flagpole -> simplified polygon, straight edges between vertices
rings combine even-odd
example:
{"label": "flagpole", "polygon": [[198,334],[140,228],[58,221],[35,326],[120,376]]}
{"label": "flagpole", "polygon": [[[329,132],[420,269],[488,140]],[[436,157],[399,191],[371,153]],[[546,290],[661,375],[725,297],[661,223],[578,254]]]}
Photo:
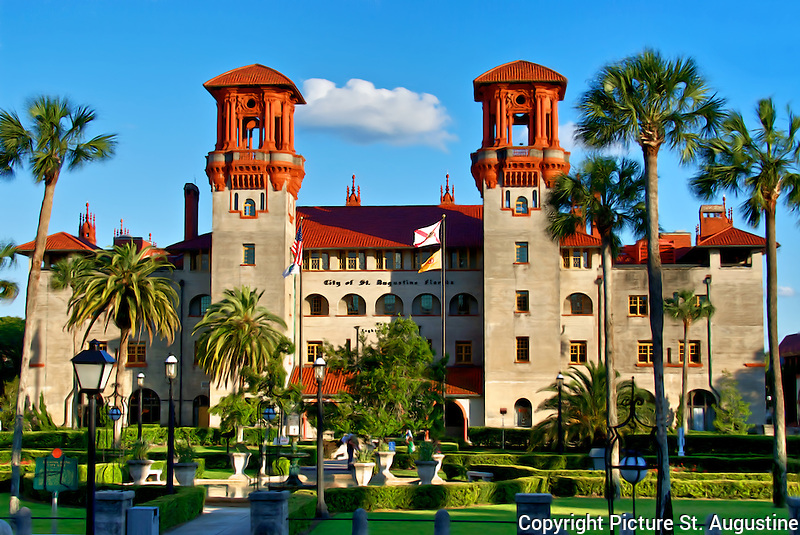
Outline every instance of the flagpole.
{"label": "flagpole", "polygon": [[[295,345],[296,365],[300,371],[302,368],[302,299],[300,299],[300,307],[298,312],[296,304],[295,306],[297,327],[296,329],[297,335],[295,341]],[[295,301],[297,301],[297,296],[299,293],[302,298],[302,254],[300,260],[300,265],[296,276],[295,285],[297,289],[295,293]],[[299,218],[299,226],[302,232],[303,217]],[[299,374],[297,378],[301,378]]]}
{"label": "flagpole", "polygon": [[[446,319],[449,308],[446,304],[446,265],[447,261],[446,252],[446,214],[442,214],[441,233],[441,301],[442,323],[441,327],[442,333],[442,347],[441,358],[444,360],[445,370],[447,365],[446,354]],[[442,433],[445,433],[446,423],[445,417],[446,409],[446,370],[441,382],[442,408]]]}

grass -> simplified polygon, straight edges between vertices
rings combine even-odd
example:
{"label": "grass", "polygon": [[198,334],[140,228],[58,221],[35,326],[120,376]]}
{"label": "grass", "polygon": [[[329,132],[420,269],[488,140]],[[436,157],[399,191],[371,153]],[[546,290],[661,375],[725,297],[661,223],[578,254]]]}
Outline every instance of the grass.
{"label": "grass", "polygon": [[[702,532],[705,518],[713,512],[723,519],[766,518],[789,518],[786,509],[775,509],[770,501],[750,500],[743,501],[729,500],[681,500],[673,501],[676,535],[697,535]],[[451,526],[451,535],[468,535],[479,532],[483,535],[505,535],[514,531],[516,522],[516,504],[511,504],[489,505],[450,510]],[[390,535],[406,531],[432,533],[435,511],[387,511],[368,513],[370,535]],[[602,530],[584,530],[578,525],[565,527],[572,535],[607,535],[609,526],[606,500],[599,498],[574,498],[554,498],[551,511],[554,518],[584,518],[588,514],[592,518],[603,517]],[[313,531],[313,535],[344,535],[352,532],[351,513],[335,515],[333,520],[320,523]],[[638,517],[652,518],[655,507],[654,499],[638,499],[636,504]],[[631,512],[631,499],[615,501],[615,514]],[[762,535],[764,531],[742,530],[740,535]],[[653,531],[640,529],[640,533]]]}
{"label": "grass", "polygon": [[[86,530],[85,525],[86,510],[81,508],[58,506],[58,514],[57,533],[66,535],[77,534],[84,534]],[[31,509],[32,517],[51,517],[51,506],[47,504],[22,500],[21,506]],[[51,533],[51,519],[35,519],[33,522],[33,533]],[[9,508],[10,494],[4,493],[0,495],[0,517],[7,521],[9,514]]]}

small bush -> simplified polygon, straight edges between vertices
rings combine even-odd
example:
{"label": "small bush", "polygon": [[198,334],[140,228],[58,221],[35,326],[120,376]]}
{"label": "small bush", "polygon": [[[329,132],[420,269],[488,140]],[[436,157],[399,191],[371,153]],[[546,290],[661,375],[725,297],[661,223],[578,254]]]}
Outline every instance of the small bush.
{"label": "small bush", "polygon": [[159,529],[161,533],[174,526],[181,524],[199,516],[202,512],[206,495],[206,491],[205,487],[176,487],[176,493],[171,495],[165,495],[143,503],[140,505],[151,507],[158,507],[159,511]]}

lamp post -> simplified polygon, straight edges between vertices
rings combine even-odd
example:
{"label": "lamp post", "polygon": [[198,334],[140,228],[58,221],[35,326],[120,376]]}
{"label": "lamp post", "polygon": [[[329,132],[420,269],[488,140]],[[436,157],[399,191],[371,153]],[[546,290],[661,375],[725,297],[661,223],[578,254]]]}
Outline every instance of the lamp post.
{"label": "lamp post", "polygon": [[648,470],[646,460],[633,451],[620,461],[620,476],[626,481],[631,484],[633,488],[632,493],[632,514],[635,519],[636,485],[642,481],[647,476]]}
{"label": "lamp post", "polygon": [[95,437],[96,433],[95,429],[96,395],[103,391],[116,361],[109,353],[99,348],[98,340],[92,340],[89,345],[89,349],[80,352],[72,360],[74,371],[78,381],[79,388],[87,395],[89,403],[89,431],[87,473],[87,494],[86,535],[94,535],[95,497],[95,466],[96,460]]}
{"label": "lamp post", "polygon": [[562,393],[564,377],[561,372],[557,375],[558,399],[557,424],[557,445],[558,453],[564,454],[563,430],[562,409]]}
{"label": "lamp post", "polygon": [[499,413],[500,411],[501,417],[501,450],[505,450],[504,441],[504,420],[505,416],[507,413],[507,408],[500,408]]}
{"label": "lamp post", "polygon": [[360,326],[355,326],[356,335],[355,352],[355,360],[358,361],[359,359],[359,342],[360,330]]}
{"label": "lamp post", "polygon": [[116,448],[116,422],[122,417],[122,412],[119,407],[113,406],[108,409],[108,416],[112,421],[112,445],[115,450]]}
{"label": "lamp post", "polygon": [[[261,415],[267,429],[267,433],[266,440],[262,434],[261,442],[261,446],[264,450],[261,455],[260,461],[266,469],[261,471],[267,476],[267,490],[270,490],[271,476],[271,462],[268,445],[265,442],[269,440],[269,436],[271,429],[271,423],[274,419],[276,415],[275,409],[272,405],[268,405],[261,410]],[[261,403],[260,407],[262,407],[264,402]]]}
{"label": "lamp post", "polygon": [[324,475],[323,434],[324,429],[323,420],[322,393],[322,385],[325,377],[326,369],[326,361],[320,356],[315,359],[313,366],[315,377],[317,384],[317,467],[317,495],[316,518],[328,518],[329,514],[327,508],[324,498]]}
{"label": "lamp post", "polygon": [[139,372],[137,376],[137,384],[139,388],[138,402],[138,440],[141,441],[142,439],[142,426],[143,404],[143,387],[145,376],[144,372]]}
{"label": "lamp post", "polygon": [[167,476],[166,487],[169,494],[174,493],[174,486],[173,482],[175,449],[174,430],[175,422],[173,392],[173,382],[177,375],[177,366],[178,362],[176,357],[171,352],[165,361],[165,374],[169,384],[169,405],[168,428]]}

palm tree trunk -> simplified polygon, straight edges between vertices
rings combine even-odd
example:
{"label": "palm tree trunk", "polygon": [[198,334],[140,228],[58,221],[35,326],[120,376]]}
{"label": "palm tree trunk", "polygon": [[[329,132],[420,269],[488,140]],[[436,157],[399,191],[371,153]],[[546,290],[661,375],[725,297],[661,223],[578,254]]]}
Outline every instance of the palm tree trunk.
{"label": "palm tree trunk", "polygon": [[26,327],[24,333],[22,356],[13,435],[11,469],[12,467],[10,510],[11,514],[15,514],[19,508],[20,474],[20,469],[24,415],[28,392],[28,376],[31,362],[35,323],[37,318],[37,303],[41,273],[41,268],[46,246],[46,241],[52,210],[55,188],[58,178],[57,174],[45,180],[45,188],[31,261],[27,287],[25,312],[26,316]]}
{"label": "palm tree trunk", "polygon": [[[121,387],[121,368],[127,363],[128,353],[128,343],[130,335],[130,328],[124,328],[120,330],[120,346],[117,354],[117,358],[114,391],[116,394]],[[122,409],[125,411],[119,419],[114,422],[115,436],[118,443],[114,446],[119,446],[122,441],[122,435],[123,423],[130,417],[127,413],[129,405],[122,403]],[[129,399],[129,395],[124,397]]]}
{"label": "palm tree trunk", "polygon": [[682,396],[681,401],[682,419],[681,426],[683,430],[684,441],[688,432],[688,422],[689,416],[688,412],[689,408],[687,392],[688,373],[689,349],[688,329],[689,327],[688,323],[684,321],[683,359],[682,366]]}
{"label": "palm tree trunk", "polygon": [[777,507],[784,507],[788,496],[787,481],[787,455],[784,398],[777,326],[778,313],[777,308],[777,248],[775,224],[776,202],[772,199],[765,215],[765,226],[767,245],[766,265],[767,269],[767,316],[768,346],[770,358],[769,365],[772,372],[772,403],[774,430],[773,459],[773,504]]}
{"label": "palm tree trunk", "polygon": [[[666,399],[664,383],[663,344],[663,301],[662,272],[659,241],[658,196],[658,177],[657,168],[658,146],[642,145],[644,156],[646,181],[645,194],[647,221],[648,260],[647,264],[650,308],[649,312],[653,351],[654,388],[656,411],[656,441],[658,468],[656,503],[656,519],[672,519],[672,512],[667,433],[667,422],[668,404]],[[657,530],[656,533],[671,533],[672,530]]]}
{"label": "palm tree trunk", "polygon": [[[618,424],[617,398],[616,383],[616,371],[614,357],[613,305],[613,289],[612,272],[613,262],[611,252],[611,237],[610,232],[603,232],[601,248],[602,257],[603,293],[604,318],[606,382],[607,434],[610,434],[611,429]],[[613,493],[615,499],[620,497],[620,491],[621,487],[619,470],[611,470],[611,487],[609,491]],[[611,453],[611,466],[619,466],[619,443],[617,440],[613,446]]]}

